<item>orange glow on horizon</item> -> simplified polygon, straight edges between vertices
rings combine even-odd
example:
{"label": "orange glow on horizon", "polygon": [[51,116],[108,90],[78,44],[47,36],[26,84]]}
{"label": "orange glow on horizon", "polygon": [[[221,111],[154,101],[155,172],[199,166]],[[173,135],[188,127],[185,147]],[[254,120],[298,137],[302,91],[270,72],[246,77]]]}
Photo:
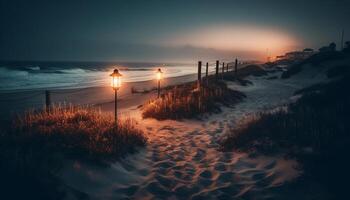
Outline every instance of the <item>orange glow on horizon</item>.
{"label": "orange glow on horizon", "polygon": [[160,42],[164,45],[175,46],[181,46],[188,45],[201,48],[212,48],[217,50],[230,51],[260,52],[263,54],[269,49],[269,56],[272,57],[282,54],[293,49],[301,43],[298,40],[289,34],[282,31],[264,27],[252,26],[246,26],[242,25],[240,26],[217,26],[207,27],[171,36]]}

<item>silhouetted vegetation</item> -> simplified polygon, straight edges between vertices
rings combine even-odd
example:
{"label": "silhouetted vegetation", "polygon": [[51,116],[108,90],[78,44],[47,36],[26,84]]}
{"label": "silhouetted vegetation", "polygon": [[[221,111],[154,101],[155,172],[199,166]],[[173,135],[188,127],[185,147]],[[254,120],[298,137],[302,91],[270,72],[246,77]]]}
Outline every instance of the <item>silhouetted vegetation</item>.
{"label": "silhouetted vegetation", "polygon": [[220,112],[220,105],[230,106],[238,102],[246,96],[243,93],[229,89],[225,83],[219,81],[217,82],[212,82],[208,85],[203,84],[200,90],[197,86],[197,83],[189,83],[181,85],[175,86],[166,90],[162,96],[158,99],[151,100],[143,106],[142,115],[145,118],[169,119],[193,118],[200,114],[209,112]]}

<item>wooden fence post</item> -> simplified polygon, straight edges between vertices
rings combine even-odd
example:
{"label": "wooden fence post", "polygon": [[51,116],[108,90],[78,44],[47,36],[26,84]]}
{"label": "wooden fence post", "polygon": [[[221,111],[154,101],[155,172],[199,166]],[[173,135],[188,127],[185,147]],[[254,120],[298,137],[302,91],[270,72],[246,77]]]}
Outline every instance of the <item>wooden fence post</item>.
{"label": "wooden fence post", "polygon": [[198,61],[198,87],[200,87],[201,83],[201,75],[202,61]]}
{"label": "wooden fence post", "polygon": [[44,108],[46,108],[46,112],[49,112],[50,107],[51,103],[50,91],[46,90],[45,93],[45,103],[46,107]]}
{"label": "wooden fence post", "polygon": [[235,62],[235,74],[237,74],[238,60],[236,57]]}
{"label": "wooden fence post", "polygon": [[208,72],[209,64],[207,61],[206,66],[206,83],[208,86]]}
{"label": "wooden fence post", "polygon": [[216,60],[216,79],[218,79],[219,67],[219,60]]}
{"label": "wooden fence post", "polygon": [[224,75],[225,63],[223,61],[222,66],[222,79],[224,79]]}
{"label": "wooden fence post", "polygon": [[223,62],[222,65],[222,73],[224,73],[225,66],[225,62]]}
{"label": "wooden fence post", "polygon": [[226,68],[226,72],[230,71],[229,70],[229,64],[227,62]]}
{"label": "wooden fence post", "polygon": [[202,108],[201,96],[202,96],[201,80],[201,75],[202,61],[198,61],[198,78],[197,87],[199,91],[197,92],[199,92],[198,95],[198,108],[200,112]]}

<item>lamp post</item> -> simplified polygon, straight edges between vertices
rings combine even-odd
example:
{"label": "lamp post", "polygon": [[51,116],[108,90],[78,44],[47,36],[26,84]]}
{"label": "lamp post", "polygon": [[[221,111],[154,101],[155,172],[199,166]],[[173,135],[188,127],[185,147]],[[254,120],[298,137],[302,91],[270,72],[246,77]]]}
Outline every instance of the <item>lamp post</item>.
{"label": "lamp post", "polygon": [[158,87],[158,99],[160,96],[160,82],[162,78],[162,73],[163,73],[160,68],[158,68],[157,73]]}
{"label": "lamp post", "polygon": [[122,74],[119,73],[118,69],[115,69],[111,75],[110,73],[111,79],[111,85],[113,89],[115,92],[115,122],[117,125],[117,92],[119,89],[121,85],[121,78]]}

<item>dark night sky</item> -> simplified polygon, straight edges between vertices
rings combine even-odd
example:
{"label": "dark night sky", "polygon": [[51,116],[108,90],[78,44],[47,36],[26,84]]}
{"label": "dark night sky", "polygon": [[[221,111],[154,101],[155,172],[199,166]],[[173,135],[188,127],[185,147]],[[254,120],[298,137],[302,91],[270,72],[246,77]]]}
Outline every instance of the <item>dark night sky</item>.
{"label": "dark night sky", "polygon": [[199,59],[206,59],[237,56],[244,58],[261,58],[265,56],[267,47],[272,55],[276,55],[285,51],[307,47],[316,48],[333,41],[339,44],[341,29],[345,29],[347,40],[350,30],[350,0],[323,0],[286,1],[280,0],[214,1],[183,1],[179,0],[175,1],[154,1],[150,0],[136,1],[129,0],[125,1],[72,1],[0,0],[0,19],[1,23],[0,42],[0,60],[67,60],[100,61],[191,61]]}

